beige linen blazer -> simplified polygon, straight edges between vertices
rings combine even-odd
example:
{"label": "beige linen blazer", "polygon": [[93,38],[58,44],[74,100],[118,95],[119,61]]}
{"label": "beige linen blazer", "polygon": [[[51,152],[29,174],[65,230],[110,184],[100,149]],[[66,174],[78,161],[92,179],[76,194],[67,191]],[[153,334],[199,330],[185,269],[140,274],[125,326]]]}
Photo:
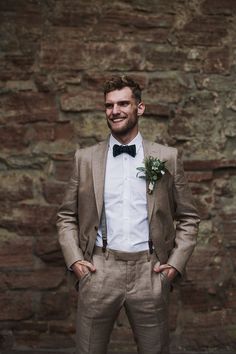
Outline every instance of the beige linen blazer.
{"label": "beige linen blazer", "polygon": [[[145,158],[150,155],[165,161],[168,171],[156,184],[152,194],[147,194],[147,203],[150,235],[156,252],[161,264],[167,263],[176,268],[179,272],[183,273],[187,262],[193,251],[196,241],[198,226],[200,220],[196,209],[193,203],[191,193],[185,177],[181,161],[178,155],[177,149],[144,140],[143,145]],[[102,213],[103,203],[105,171],[109,139],[91,147],[75,151],[73,172],[67,187],[64,200],[58,212],[57,223],[60,244],[68,267],[78,260],[91,260]]]}

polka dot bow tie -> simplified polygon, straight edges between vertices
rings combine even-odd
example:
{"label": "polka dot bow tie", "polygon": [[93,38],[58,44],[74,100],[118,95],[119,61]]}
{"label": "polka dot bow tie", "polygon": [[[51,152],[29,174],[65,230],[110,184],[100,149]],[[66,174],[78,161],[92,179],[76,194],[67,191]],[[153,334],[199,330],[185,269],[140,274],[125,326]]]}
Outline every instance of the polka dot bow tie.
{"label": "polka dot bow tie", "polygon": [[113,156],[115,157],[123,153],[126,153],[133,157],[137,156],[136,155],[136,145],[119,145],[115,144],[113,147]]}

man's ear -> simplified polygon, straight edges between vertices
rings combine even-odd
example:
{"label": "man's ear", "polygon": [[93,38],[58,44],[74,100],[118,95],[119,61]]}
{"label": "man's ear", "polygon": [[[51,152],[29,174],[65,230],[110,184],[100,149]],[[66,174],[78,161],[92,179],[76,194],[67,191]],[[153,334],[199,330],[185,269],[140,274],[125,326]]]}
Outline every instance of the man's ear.
{"label": "man's ear", "polygon": [[137,114],[138,116],[142,116],[145,110],[145,104],[142,102],[141,101],[138,105],[138,109]]}

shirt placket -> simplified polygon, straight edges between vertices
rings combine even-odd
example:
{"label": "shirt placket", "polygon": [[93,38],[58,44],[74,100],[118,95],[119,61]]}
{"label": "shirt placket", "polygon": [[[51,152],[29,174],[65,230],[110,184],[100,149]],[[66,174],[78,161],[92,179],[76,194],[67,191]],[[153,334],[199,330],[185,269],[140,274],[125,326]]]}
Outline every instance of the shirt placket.
{"label": "shirt placket", "polygon": [[130,210],[129,206],[130,202],[130,185],[129,170],[130,172],[129,156],[126,155],[128,154],[123,154],[123,167],[124,165],[123,174],[123,236],[126,241],[124,242],[130,243]]}

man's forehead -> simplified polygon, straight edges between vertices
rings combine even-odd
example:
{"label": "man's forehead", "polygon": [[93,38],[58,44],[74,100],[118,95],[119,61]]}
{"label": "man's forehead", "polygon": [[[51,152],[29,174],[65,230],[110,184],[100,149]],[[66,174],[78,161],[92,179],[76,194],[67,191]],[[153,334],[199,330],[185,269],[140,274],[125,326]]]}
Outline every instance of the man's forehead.
{"label": "man's forehead", "polygon": [[121,101],[130,100],[134,99],[132,91],[129,87],[125,87],[119,90],[118,89],[107,93],[105,98],[106,102],[109,101],[116,102]]}

